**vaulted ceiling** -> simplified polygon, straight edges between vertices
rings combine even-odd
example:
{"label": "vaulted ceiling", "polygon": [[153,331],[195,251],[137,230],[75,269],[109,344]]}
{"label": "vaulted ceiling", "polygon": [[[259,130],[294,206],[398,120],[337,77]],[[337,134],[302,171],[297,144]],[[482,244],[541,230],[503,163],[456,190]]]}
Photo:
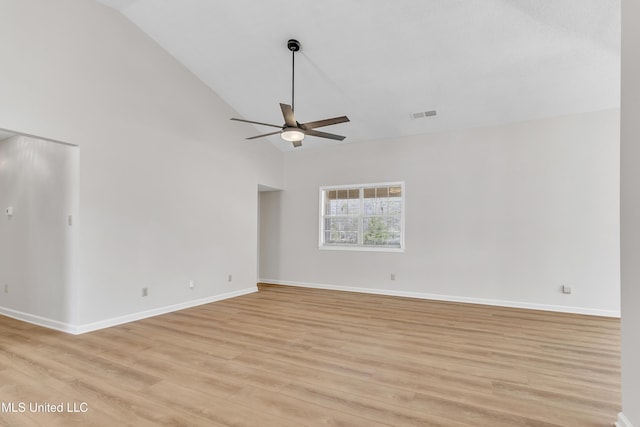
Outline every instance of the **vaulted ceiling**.
{"label": "vaulted ceiling", "polygon": [[[296,115],[300,123],[348,114],[351,122],[321,129],[348,136],[344,143],[506,123],[619,107],[620,76],[620,0],[313,0],[245,0],[223,1],[197,0],[98,0],[120,11],[216,92],[245,119],[277,124],[284,122],[278,104],[291,102],[291,54],[286,47],[287,39],[297,38],[303,46],[296,58]],[[239,140],[273,129],[234,122]],[[307,136],[303,149],[342,143]],[[292,149],[291,145],[276,136],[267,139],[283,151]],[[412,120],[412,113],[437,110],[436,116]],[[247,143],[268,143],[259,139]]]}

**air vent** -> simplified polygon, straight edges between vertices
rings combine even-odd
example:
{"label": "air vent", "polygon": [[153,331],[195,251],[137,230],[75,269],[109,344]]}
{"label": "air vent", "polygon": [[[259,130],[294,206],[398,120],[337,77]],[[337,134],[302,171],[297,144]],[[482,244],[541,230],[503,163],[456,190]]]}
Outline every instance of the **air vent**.
{"label": "air vent", "polygon": [[431,111],[419,112],[411,113],[410,116],[412,120],[416,119],[427,118],[425,117],[435,116],[436,114],[436,110],[429,110]]}

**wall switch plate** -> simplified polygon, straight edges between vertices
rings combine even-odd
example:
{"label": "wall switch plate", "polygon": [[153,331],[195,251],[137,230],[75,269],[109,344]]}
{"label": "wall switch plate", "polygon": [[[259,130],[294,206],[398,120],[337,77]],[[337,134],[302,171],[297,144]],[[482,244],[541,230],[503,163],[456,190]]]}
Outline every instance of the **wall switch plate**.
{"label": "wall switch plate", "polygon": [[565,294],[571,294],[572,292],[572,291],[571,287],[564,285],[562,287],[562,292]]}
{"label": "wall switch plate", "polygon": [[192,280],[190,280],[189,283],[189,287],[190,289],[194,289],[195,285],[194,281]]}
{"label": "wall switch plate", "polygon": [[14,215],[14,208],[12,207],[7,207],[5,210],[5,212],[6,216],[10,217]]}

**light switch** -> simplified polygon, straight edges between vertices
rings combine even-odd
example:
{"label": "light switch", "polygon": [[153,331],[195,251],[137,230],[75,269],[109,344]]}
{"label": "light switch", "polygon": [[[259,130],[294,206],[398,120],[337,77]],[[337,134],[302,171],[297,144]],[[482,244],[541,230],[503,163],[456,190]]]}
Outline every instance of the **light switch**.
{"label": "light switch", "polygon": [[14,208],[12,207],[7,207],[5,211],[6,215],[9,217],[13,216],[14,214]]}

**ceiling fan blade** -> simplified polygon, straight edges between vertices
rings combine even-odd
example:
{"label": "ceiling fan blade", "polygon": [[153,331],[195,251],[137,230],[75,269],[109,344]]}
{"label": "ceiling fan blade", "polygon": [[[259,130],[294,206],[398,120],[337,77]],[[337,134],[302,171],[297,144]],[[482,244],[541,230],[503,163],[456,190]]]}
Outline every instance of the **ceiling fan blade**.
{"label": "ceiling fan blade", "polygon": [[282,126],[270,124],[259,122],[241,119],[235,118],[231,118],[230,120],[238,121],[243,122],[254,124],[279,128],[282,128]]}
{"label": "ceiling fan blade", "polygon": [[259,135],[251,137],[245,138],[248,140],[250,140],[263,137],[279,134],[282,132],[278,131],[275,131],[277,132],[273,132]]}
{"label": "ceiling fan blade", "polygon": [[305,135],[315,136],[318,137],[325,138],[342,141],[347,137],[343,136],[342,136],[324,132],[318,131],[311,129],[304,131]]}
{"label": "ceiling fan blade", "polygon": [[292,107],[289,105],[280,103],[281,108],[285,122],[287,127],[297,127],[298,125],[295,119]]}
{"label": "ceiling fan blade", "polygon": [[296,148],[300,147],[302,146],[302,142],[300,141],[292,141],[293,147]]}
{"label": "ceiling fan blade", "polygon": [[350,121],[347,116],[342,116],[340,117],[336,117],[334,118],[317,121],[300,124],[301,128],[306,130],[309,129],[313,129],[326,126],[342,123]]}

